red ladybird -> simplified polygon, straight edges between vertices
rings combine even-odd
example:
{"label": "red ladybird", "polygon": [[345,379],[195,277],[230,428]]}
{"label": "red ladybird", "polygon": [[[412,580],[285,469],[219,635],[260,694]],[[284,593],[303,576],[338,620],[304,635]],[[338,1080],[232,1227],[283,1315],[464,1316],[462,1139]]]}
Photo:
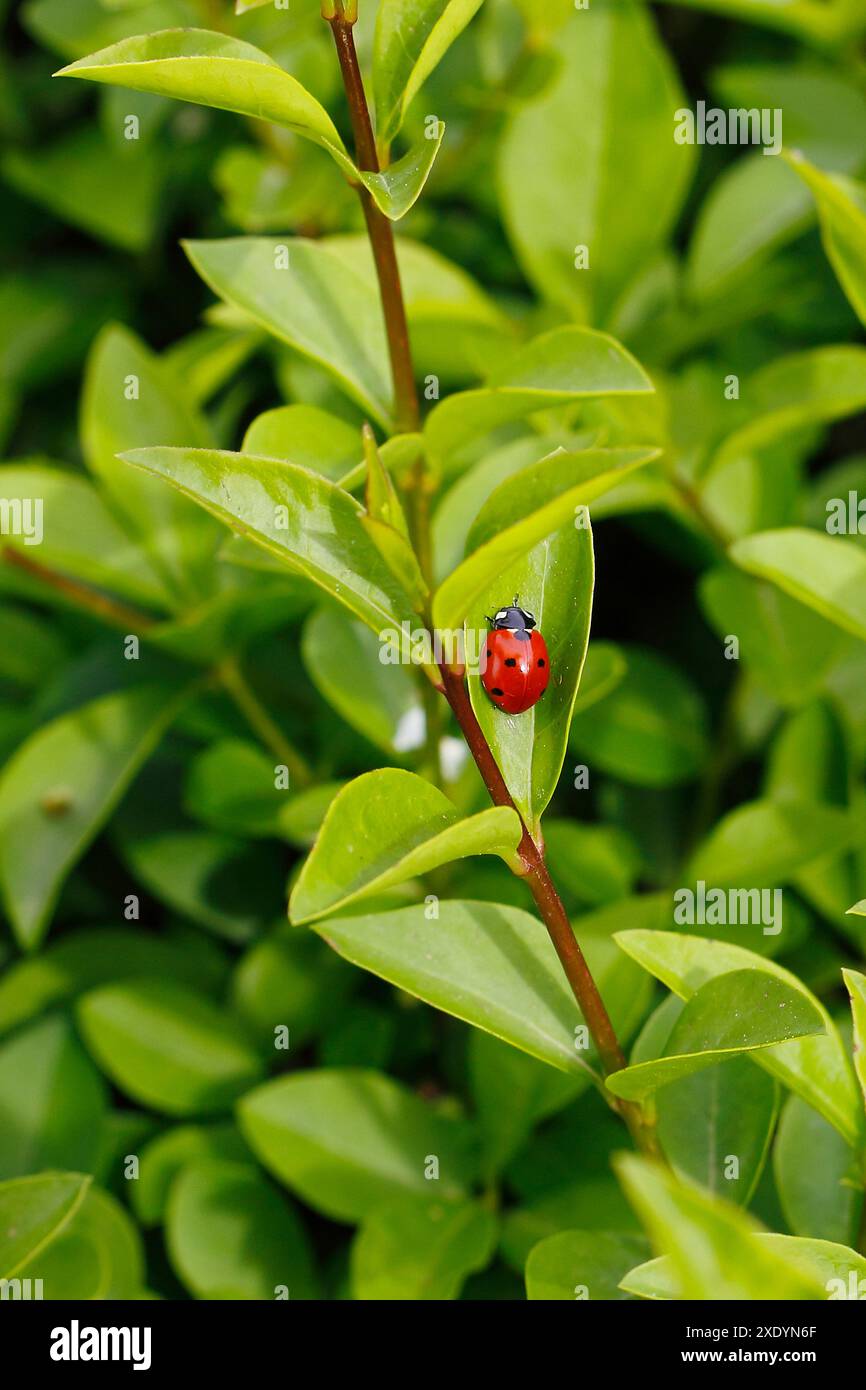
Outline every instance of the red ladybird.
{"label": "red ladybird", "polygon": [[549,679],[549,659],[545,640],[536,628],[536,620],[532,613],[520,607],[516,596],[513,605],[499,609],[493,617],[487,617],[491,627],[482,661],[482,683],[489,697],[496,707],[511,715],[523,713],[535,705],[545,692]]}

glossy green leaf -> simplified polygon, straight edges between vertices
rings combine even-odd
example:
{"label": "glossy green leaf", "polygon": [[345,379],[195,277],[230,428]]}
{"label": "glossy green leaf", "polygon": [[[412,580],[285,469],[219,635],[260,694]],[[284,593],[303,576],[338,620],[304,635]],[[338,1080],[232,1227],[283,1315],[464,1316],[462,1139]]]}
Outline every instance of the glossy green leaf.
{"label": "glossy green leaf", "polygon": [[[614,1164],[630,1201],[646,1227],[653,1245],[666,1256],[675,1297],[703,1300],[820,1298],[822,1293],[815,1274],[760,1240],[758,1223],[737,1208],[695,1186],[678,1181],[657,1164],[635,1155],[621,1154]],[[628,1274],[620,1285],[628,1292],[643,1292]]]}
{"label": "glossy green leaf", "polygon": [[849,1243],[856,1241],[863,1201],[856,1170],[856,1156],[849,1145],[832,1125],[798,1096],[792,1095],[783,1110],[773,1154],[774,1177],[783,1214],[790,1229],[795,1235]]}
{"label": "glossy green leaf", "polygon": [[[574,518],[502,571],[473,596],[466,617],[469,630],[485,634],[488,616],[517,594],[535,616],[548,648],[551,680],[543,698],[529,710],[513,717],[495,707],[483,686],[479,672],[469,667],[468,686],[473,708],[514,801],[532,837],[539,839],[541,818],[555,792],[565,757],[572,714],[589,639],[595,574],[592,532],[587,520]],[[497,548],[508,534],[507,530],[485,548]]]}
{"label": "glossy green leaf", "polygon": [[671,1031],[662,1056],[624,1068],[607,1078],[608,1090],[628,1100],[644,1100],[657,1089],[708,1066],[712,1066],[741,1053],[769,1047],[788,1040],[825,1031],[822,1016],[800,987],[793,988],[777,977],[751,969],[742,969],[708,979],[691,997]]}
{"label": "glossy green leaf", "polygon": [[[316,928],[343,957],[430,1004],[479,1028],[562,1070],[580,1074],[595,1062],[593,1047],[583,1049],[581,1034],[574,1032],[582,1020],[543,924],[523,910],[491,903],[451,901],[438,903],[438,918],[419,905],[384,914],[335,918]],[[640,999],[640,979],[633,971],[621,972],[610,937],[581,933],[581,942],[619,1031],[626,1035]]]}
{"label": "glossy green leaf", "polygon": [[369,190],[382,212],[392,221],[400,220],[410,211],[422,193],[444,138],[445,126],[444,121],[438,121],[435,127],[435,134],[421,139],[404,156],[378,173],[357,171],[356,176]]}
{"label": "glossy green leaf", "polygon": [[101,1126],[108,1108],[105,1084],[76,1039],[70,1024],[59,1015],[38,1021],[0,1046],[0,1112],[4,1116],[0,1139],[0,1179],[18,1177],[65,1163],[74,1164],[76,1171],[92,1172]]}
{"label": "glossy green leaf", "polygon": [[[770,1298],[819,1300],[850,1297],[852,1275],[856,1287],[866,1271],[866,1261],[854,1250],[842,1244],[756,1230],[748,1246],[739,1247],[739,1258],[743,1260],[742,1278],[738,1280],[735,1271],[730,1271],[731,1287],[746,1291],[727,1295],[731,1298],[758,1300]],[[640,1297],[655,1299],[673,1299],[688,1296],[680,1291],[687,1287],[679,1277],[681,1265],[678,1256],[662,1256],[629,1272],[620,1285],[623,1289]],[[726,1266],[737,1257],[740,1234],[719,1230],[713,1253]],[[767,1292],[760,1293],[759,1279],[762,1275],[767,1281]],[[753,1279],[747,1266],[749,1260],[757,1261]],[[710,1300],[715,1296],[708,1291],[695,1296]]]}
{"label": "glossy green leaf", "polygon": [[735,1058],[664,1086],[655,1096],[658,1133],[663,1152],[677,1175],[698,1182],[707,1190],[743,1206],[748,1206],[764,1167],[778,1114],[779,1087],[772,1077],[743,1058]]}
{"label": "glossy green leaf", "polygon": [[390,421],[392,393],[384,326],[375,285],[350,268],[332,249],[299,239],[277,241],[260,238],[234,238],[215,241],[190,241],[184,246],[195,269],[215,293],[258,324],[325,369],[349,396],[384,426]]}
{"label": "glossy green leaf", "polygon": [[750,969],[771,974],[790,988],[801,991],[819,1011],[826,1027],[826,1033],[795,1040],[756,1053],[754,1060],[811,1104],[852,1144],[863,1131],[863,1119],[851,1065],[838,1032],[826,1011],[795,975],[776,964],[738,946],[715,940],[669,932],[640,930],[618,932],[615,938],[622,949],[681,998],[689,1000],[706,981],[729,972]]}
{"label": "glossy green leaf", "polygon": [[310,1038],[330,1034],[341,1014],[347,999],[360,978],[313,935],[296,932],[286,923],[253,944],[237,964],[231,983],[231,996],[233,1007],[253,1037],[264,1047],[273,1049],[277,1028],[288,1028],[290,1051],[303,1047]]}
{"label": "glossy green leaf", "polygon": [[370,630],[336,609],[328,607],[317,610],[303,627],[301,650],[307,673],[320,693],[345,721],[387,754],[403,754],[421,747],[424,741],[425,721],[417,684],[411,667],[381,661],[383,645]]}
{"label": "glossy green leaf", "polygon": [[825,251],[850,302],[861,320],[866,324],[866,189],[863,184],[846,177],[841,173],[826,173],[812,165],[798,152],[791,151],[787,156],[790,165],[806,184],[816,200]]}
{"label": "glossy green leaf", "polygon": [[351,1248],[351,1286],[354,1299],[365,1301],[440,1301],[456,1299],[467,1276],[486,1265],[492,1254],[496,1232],[495,1217],[481,1206],[467,1202],[454,1203],[406,1194],[383,1204],[365,1217]]}
{"label": "glossy green leaf", "polygon": [[235,1097],[259,1080],[262,1065],[237,1024],[221,1010],[186,987],[168,981],[142,980],[103,987],[83,996],[76,1010],[85,1041],[99,1064],[126,1095],[163,1113],[175,1115],[208,1114],[228,1109]]}
{"label": "glossy green leaf", "polygon": [[425,436],[431,453],[443,462],[471,440],[512,422],[553,407],[577,403],[586,398],[650,393],[655,389],[641,366],[616,340],[606,334],[573,325],[551,330],[530,342],[489,375],[484,387],[451,395],[433,408],[425,423]]}
{"label": "glossy green leaf", "polygon": [[411,602],[399,589],[361,523],[362,509],[353,497],[328,480],[295,465],[248,455],[206,450],[164,449],[140,449],[124,457],[193,499],[241,535],[245,535],[337,599],[377,632],[413,616]]}
{"label": "glossy green leaf", "polygon": [[186,1287],[199,1299],[273,1299],[278,1296],[301,1300],[315,1298],[318,1292],[307,1237],[293,1208],[252,1165],[213,1159],[194,1162],[183,1170],[171,1187],[166,1215],[166,1243],[171,1262]]}
{"label": "glossy green leaf", "polygon": [[144,761],[148,758],[178,712],[182,697],[166,688],[147,686],[117,692],[85,705],[44,726],[25,743],[5,766],[0,784],[0,878],[5,906],[21,946],[30,950],[40,943],[66,876],[103,825]]}
{"label": "glossy green leaf", "polygon": [[0,1183],[0,1278],[11,1278],[44,1252],[51,1242],[57,1238],[79,1209],[88,1189],[90,1178],[81,1174],[57,1172],[25,1177]]}
{"label": "glossy green leaf", "polygon": [[847,540],[799,528],[765,532],[744,538],[731,547],[731,558],[743,569],[771,582],[795,599],[813,609],[843,630],[866,640],[866,556],[860,548]]}
{"label": "glossy green leaf", "polygon": [[586,711],[577,710],[571,726],[569,746],[575,754],[590,759],[592,766],[640,786],[664,787],[690,780],[698,773],[707,755],[707,720],[702,700],[688,678],[656,653],[640,648],[622,648],[626,663],[625,673],[612,691],[599,703]]}
{"label": "glossy green leaf", "polygon": [[[583,321],[604,324],[618,292],[629,278],[644,268],[666,238],[681,205],[694,165],[694,149],[674,141],[674,112],[685,103],[674,68],[645,7],[630,0],[594,0],[587,10],[571,17],[556,35],[554,78],[513,112],[498,154],[498,185],[507,230],[527,277],[542,295],[562,305]],[[574,259],[580,247],[588,248],[588,266]]]}
{"label": "glossy green leaf", "polygon": [[425,1177],[432,1156],[439,1162],[436,1195],[446,1199],[460,1196],[473,1175],[471,1127],[437,1111],[396,1082],[378,1073],[355,1069],[319,1071],[301,1072],[266,1083],[244,1098],[239,1105],[239,1121],[247,1141],[264,1165],[315,1209],[339,1221],[356,1222],[401,1193],[431,1194],[430,1180]]}
{"label": "glossy green leaf", "polygon": [[116,455],[133,448],[154,445],[204,447],[212,442],[206,422],[186,403],[166,367],[128,330],[110,325],[98,338],[88,359],[81,413],[82,448],[92,473],[100,480],[131,532],[139,537],[152,562],[175,593],[187,598],[200,592],[203,570],[210,564],[220,536],[218,529],[200,510],[156,482],[130,470]]}
{"label": "glossy green leaf", "polygon": [[340,482],[358,462],[361,452],[360,432],[343,420],[317,407],[303,404],[294,404],[269,410],[256,417],[249,426],[244,437],[242,451],[255,456],[280,459],[318,472],[335,482]]}
{"label": "glossy green leaf", "polygon": [[480,7],[482,0],[382,0],[377,10],[373,57],[373,94],[375,106],[377,138],[381,147],[386,148],[400,130],[406,109],[428,76]]}
{"label": "glossy green leaf", "polygon": [[118,85],[211,106],[282,125],[326,148],[350,177],[355,170],[338,133],[326,111],[302,85],[259,48],[232,37],[201,29],[173,29],[132,37],[76,61],[55,74]]}
{"label": "glossy green leaf", "polygon": [[421,875],[452,860],[480,853],[498,854],[507,859],[514,856],[522,833],[518,815],[508,807],[494,807],[462,820],[450,800],[438,789],[412,772],[384,768],[362,775],[337,794],[328,809],[315,845],[304,866],[290,898],[290,917],[298,925],[337,911],[360,898]]}
{"label": "glossy green leaf", "polygon": [[628,1296],[620,1290],[620,1281],[633,1266],[633,1260],[640,1257],[646,1243],[638,1236],[610,1232],[567,1230],[545,1239],[533,1247],[526,1264],[526,1292],[529,1301],[560,1301],[591,1300],[619,1301]]}
{"label": "glossy green leaf", "polygon": [[[560,459],[553,455],[540,470],[536,509],[516,515],[521,490],[506,483],[499,498],[492,498],[490,511],[484,517],[483,541],[443,582],[433,597],[433,623],[442,631],[456,631],[483,600],[496,580],[506,581],[531,549],[557,533],[563,538],[566,532],[588,532],[588,510],[595,499],[619,484],[630,472],[648,462],[656,454],[654,450],[598,450],[562,458],[567,486],[563,489],[558,467]],[[516,475],[512,483],[517,484],[521,475]]]}
{"label": "glossy green leaf", "polygon": [[594,907],[626,897],[632,890],[640,869],[640,855],[633,841],[626,832],[615,826],[583,824],[574,820],[548,818],[543,826],[546,856],[551,873],[561,895],[582,905]]}

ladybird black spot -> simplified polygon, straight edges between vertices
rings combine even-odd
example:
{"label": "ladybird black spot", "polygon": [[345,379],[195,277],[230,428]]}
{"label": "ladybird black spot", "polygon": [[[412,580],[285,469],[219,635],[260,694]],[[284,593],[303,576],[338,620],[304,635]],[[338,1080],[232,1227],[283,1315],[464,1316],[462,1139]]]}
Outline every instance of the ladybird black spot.
{"label": "ladybird black spot", "polygon": [[516,658],[506,658],[505,665],[509,667],[515,667],[517,663],[516,662]]}
{"label": "ladybird black spot", "polygon": [[488,658],[492,656],[492,650],[493,649],[489,648],[486,650],[486,654]]}
{"label": "ladybird black spot", "polygon": [[504,693],[502,689],[498,688],[493,688],[491,692],[493,696],[502,697]]}
{"label": "ladybird black spot", "polygon": [[544,659],[540,658],[539,658],[537,663],[538,667],[544,667],[545,663]]}

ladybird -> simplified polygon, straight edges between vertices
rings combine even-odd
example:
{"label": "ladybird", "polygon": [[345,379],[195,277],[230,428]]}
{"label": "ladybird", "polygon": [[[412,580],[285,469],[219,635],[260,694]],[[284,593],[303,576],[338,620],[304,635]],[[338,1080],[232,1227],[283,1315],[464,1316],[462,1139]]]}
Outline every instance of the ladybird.
{"label": "ladybird", "polygon": [[525,712],[538,702],[546,690],[549,679],[549,658],[545,640],[538,630],[534,614],[519,606],[517,596],[512,604],[498,610],[493,617],[486,618],[491,628],[487,638],[482,665],[482,683],[493,704],[507,714],[514,715]]}

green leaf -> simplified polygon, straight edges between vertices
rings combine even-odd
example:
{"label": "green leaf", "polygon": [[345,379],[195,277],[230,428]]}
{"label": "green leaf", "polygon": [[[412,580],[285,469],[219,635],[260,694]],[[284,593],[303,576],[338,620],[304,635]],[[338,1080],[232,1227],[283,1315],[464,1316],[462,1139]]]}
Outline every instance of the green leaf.
{"label": "green leaf", "polygon": [[[690,294],[699,301],[724,295],[745,272],[753,271],[815,219],[808,193],[782,158],[765,157],[761,149],[737,159],[715,179],[701,208],[689,250],[687,275]],[[840,73],[817,65],[774,64],[724,67],[713,74],[713,87],[719,105],[731,109],[783,110],[785,143],[842,173],[854,173],[861,162],[866,132],[866,105],[858,88]],[[781,120],[775,132],[781,140]]]}
{"label": "green leaf", "polygon": [[471,1128],[437,1111],[396,1082],[378,1073],[353,1069],[320,1071],[301,1072],[266,1083],[239,1102],[239,1120],[244,1136],[263,1164],[316,1210],[339,1221],[356,1222],[399,1193],[431,1194],[425,1171],[433,1155],[438,1161],[437,1195],[447,1199],[460,1197],[473,1175]]}
{"label": "green leaf", "polygon": [[731,547],[730,554],[735,563],[748,572],[771,582],[795,599],[811,608],[847,632],[866,640],[866,554],[853,542],[800,528],[787,528],[745,537]]}
{"label": "green leaf", "polygon": [[400,130],[407,107],[431,72],[480,7],[482,0],[381,0],[377,12],[373,54],[373,91],[378,145],[385,150]]}
{"label": "green leaf", "polygon": [[[564,762],[571,719],[589,639],[595,573],[592,533],[587,519],[581,524],[575,519],[525,553],[475,595],[467,614],[468,629],[486,633],[487,614],[494,613],[516,593],[534,614],[548,646],[551,680],[543,698],[529,710],[518,716],[506,715],[494,706],[473,666],[468,669],[468,688],[473,708],[511,795],[532,837],[539,839],[541,818],[555,791]],[[498,547],[509,533],[505,531],[487,547]]]}
{"label": "green leaf", "polygon": [[[442,631],[458,631],[467,616],[482,603],[493,582],[514,571],[530,549],[557,532],[589,530],[586,507],[656,455],[654,450],[588,450],[584,455],[554,455],[539,466],[536,510],[516,516],[520,490],[505,483],[499,499],[491,499],[491,509],[484,519],[484,541],[443,581],[433,598],[433,624]],[[493,529],[498,518],[501,529]],[[515,485],[522,475],[515,475]]]}
{"label": "green leaf", "polygon": [[289,1029],[289,1045],[292,1050],[304,1046],[311,1038],[330,1033],[341,1016],[348,996],[361,979],[316,937],[295,931],[285,922],[263,939],[254,943],[237,964],[231,983],[232,1005],[252,1036],[266,1048],[273,1050],[276,1027],[283,1026]]}
{"label": "green leaf", "polygon": [[361,1226],[350,1250],[352,1297],[362,1301],[443,1301],[457,1298],[467,1276],[485,1266],[493,1253],[497,1226],[493,1215],[475,1203],[449,1202],[407,1194],[392,1199],[370,1213]]}
{"label": "green leaf", "polygon": [[265,53],[244,41],[203,29],[170,29],[131,37],[70,64],[55,74],[122,86],[218,108],[281,125],[327,149],[347,176],[354,176],[354,166],[328,113],[304,87]]}
{"label": "green leaf", "polygon": [[483,1141],[485,1176],[496,1176],[523,1145],[536,1125],[575,1098],[589,1085],[590,1078],[586,1073],[562,1072],[476,1028],[469,1036],[469,1076]]}
{"label": "green leaf", "polygon": [[242,446],[242,452],[257,456],[284,460],[322,474],[334,482],[341,482],[358,462],[362,450],[358,429],[343,420],[315,406],[295,404],[269,410],[256,417],[247,429]]}
{"label": "green leaf", "polygon": [[655,653],[641,648],[627,647],[621,649],[627,663],[625,672],[613,690],[594,708],[574,714],[568,745],[578,756],[591,756],[592,766],[638,786],[661,787],[676,785],[696,777],[707,756],[707,718],[700,695],[686,676]]}
{"label": "green leaf", "polygon": [[386,428],[391,420],[392,391],[384,324],[374,281],[367,280],[330,248],[299,239],[271,239],[246,237],[211,241],[192,241],[183,243],[192,265],[215,293],[270,332],[325,369],[354,401]]}
{"label": "green leaf", "polygon": [[213,993],[224,983],[225,966],[221,956],[204,938],[182,931],[160,935],[129,928],[102,927],[68,932],[34,956],[23,958],[7,966],[0,980],[0,1035],[6,1034],[47,1010],[103,983],[144,976],[168,976]]}
{"label": "green leaf", "polygon": [[126,1211],[114,1197],[93,1185],[85,1192],[84,1199],[70,1221],[46,1251],[42,1251],[21,1270],[21,1277],[43,1277],[46,1299],[126,1300],[140,1296],[144,1278],[144,1254],[139,1233]]}
{"label": "green leaf", "polygon": [[127,329],[109,325],[97,339],[87,362],[81,413],[82,448],[91,472],[100,480],[130,531],[138,536],[151,561],[174,593],[188,599],[200,594],[220,537],[218,529],[201,511],[160,484],[131,471],[116,456],[125,450],[154,445],[204,447],[212,443],[209,428],[179,393],[174,379],[159,360]]}
{"label": "green leaf", "polygon": [[166,1215],[166,1246],[173,1267],[190,1292],[200,1299],[274,1299],[283,1288],[291,1300],[317,1298],[318,1291],[306,1234],[293,1208],[252,1165],[215,1159],[195,1161],[186,1167],[171,1186]]}
{"label": "green leaf", "polygon": [[[700,1300],[805,1299],[822,1297],[822,1291],[813,1271],[804,1268],[761,1240],[757,1223],[737,1208],[689,1184],[679,1182],[657,1164],[635,1155],[621,1154],[615,1161],[616,1170],[628,1197],[646,1227],[653,1245],[666,1256],[675,1297]],[[628,1292],[643,1293],[642,1280],[635,1272],[626,1276],[621,1285]]]}
{"label": "green leaf", "polygon": [[425,720],[417,685],[410,667],[380,660],[383,645],[370,630],[335,608],[325,607],[313,614],[304,626],[301,642],[302,656],[307,673],[319,692],[346,722],[388,755],[408,753],[424,745]]}
{"label": "green leaf", "polygon": [[542,410],[576,403],[591,397],[645,394],[655,389],[640,364],[615,339],[606,334],[575,326],[566,326],[550,330],[523,347],[488,377],[485,387],[452,395],[433,407],[425,423],[425,436],[431,453],[443,462],[473,439]]}
{"label": "green leaf", "polygon": [[147,686],[106,695],[41,727],[6,764],[0,782],[0,885],[17,940],[24,949],[34,949],[42,939],[67,874],[102,827],[133,778],[177,714],[184,696],[163,687]]}
{"label": "green leaf", "polygon": [[239,739],[225,739],[210,745],[191,761],[185,789],[185,807],[190,815],[217,830],[254,837],[277,835],[279,828],[279,813],[285,803],[285,794],[276,788],[274,759],[263,752],[259,745]]}
{"label": "green leaf", "polygon": [[785,799],[748,802],[742,804],[722,818],[694,853],[685,871],[687,880],[704,880],[707,884],[758,887],[773,886],[794,876],[813,860],[842,852],[850,844],[854,827],[847,811],[834,807]]}
{"label": "green leaf", "polygon": [[796,976],[782,967],[734,944],[669,932],[642,930],[618,932],[615,938],[623,950],[681,998],[688,999],[709,980],[732,971],[750,969],[771,974],[794,990],[799,990],[817,1008],[825,1024],[826,1034],[796,1039],[755,1054],[754,1060],[802,1097],[839,1130],[849,1143],[855,1143],[863,1129],[863,1118],[850,1063],[837,1029],[826,1011]]}
{"label": "green leaf", "polygon": [[340,601],[377,633],[412,616],[412,604],[388,571],[361,523],[363,510],[353,497],[326,479],[297,466],[275,460],[212,450],[140,449],[123,456],[130,462],[165,480],[238,532],[256,543]]}
{"label": "green leaf", "polygon": [[250,1152],[233,1122],[220,1122],[207,1125],[175,1125],[151,1139],[140,1152],[139,1176],[132,1186],[131,1203],[137,1219],[144,1228],[164,1224],[168,1197],[176,1178],[189,1167],[212,1160],[250,1161]]}
{"label": "green leaf", "polygon": [[825,1032],[822,1015],[800,987],[793,988],[775,976],[746,968],[710,978],[690,998],[674,1026],[661,1057],[624,1068],[607,1078],[608,1090],[625,1099],[643,1101],[658,1088],[741,1053],[769,1047],[796,1037]]}
{"label": "green leaf", "polygon": [[0,161],[0,172],[5,180],[25,197],[41,204],[62,220],[128,253],[144,253],[154,239],[164,178],[163,170],[150,150],[132,147],[120,148],[108,142],[97,128],[86,126],[72,131],[47,147],[7,151]]}
{"label": "green leaf", "polygon": [[567,1230],[546,1238],[533,1247],[526,1263],[526,1288],[528,1301],[562,1301],[589,1300],[620,1301],[629,1296],[621,1291],[620,1282],[646,1247],[641,1237],[612,1232]]}
{"label": "green leaf", "polygon": [[518,816],[510,807],[494,807],[462,820],[447,797],[426,780],[405,770],[384,768],[357,777],[335,797],[328,810],[315,845],[302,870],[290,899],[290,918],[297,925],[337,911],[360,898],[421,875],[452,860],[480,853],[498,854],[507,859],[514,857],[522,832]]}
{"label": "green leaf", "polygon": [[58,1172],[25,1177],[0,1183],[0,1278],[11,1278],[44,1252],[75,1216],[87,1192],[91,1179],[79,1174]]}
{"label": "green leaf", "polygon": [[[699,590],[702,605],[716,632],[723,640],[734,634],[739,639],[741,660],[775,699],[788,707],[806,703],[821,689],[845,639],[835,626],[773,585],[755,579],[729,565],[710,570],[702,579]],[[808,663],[803,663],[802,654],[806,650],[811,655]]]}
{"label": "green leaf", "polygon": [[842,973],[850,997],[854,1027],[854,1063],[865,1102],[866,1102],[866,977],[862,973],[849,968],[843,968]]}
{"label": "green leaf", "polygon": [[849,1243],[856,1240],[863,1200],[855,1153],[834,1127],[798,1096],[791,1095],[783,1110],[773,1154],[774,1177],[785,1221],[795,1235]]}
{"label": "green leaf", "polygon": [[[564,1071],[579,1074],[594,1065],[594,1051],[575,1030],[582,1020],[544,926],[523,910],[497,904],[449,900],[438,903],[438,917],[428,917],[425,907],[418,905],[388,913],[333,918],[315,929],[346,959],[425,1001]],[[640,977],[630,970],[621,972],[610,937],[581,933],[581,943],[619,1033],[626,1034],[637,1021],[636,1008],[645,1006],[640,994]]]}
{"label": "green leaf", "polygon": [[79,1044],[67,1019],[56,1016],[36,1022],[4,1043],[0,1051],[0,1111],[5,1119],[0,1137],[0,1178],[11,1178],[54,1167],[60,1162],[74,1164],[77,1171],[92,1171],[101,1129],[107,1110],[107,1092],[101,1078]]}
{"label": "green leaf", "polygon": [[[164,581],[142,547],[125,532],[88,478],[40,463],[6,464],[0,468],[1,493],[13,507],[16,500],[42,498],[43,515],[48,521],[39,547],[41,564],[150,609],[167,609],[173,601]],[[3,545],[27,553],[31,548],[25,535],[3,535]],[[46,598],[52,592],[45,587]]]}
{"label": "green leaf", "polygon": [[261,1064],[237,1025],[224,1012],[188,988],[170,981],[141,980],[102,987],[84,996],[77,1005],[77,1016],[87,1045],[101,1067],[126,1094],[163,1114],[182,1115],[217,1113],[228,1108],[235,1097],[260,1079]]}
{"label": "green leaf", "polygon": [[626,897],[632,890],[641,866],[639,852],[628,834],[616,826],[584,824],[573,820],[547,819],[544,828],[545,850],[549,868],[561,895],[582,905],[597,906]]}
{"label": "green leaf", "polygon": [[397,491],[377,449],[375,437],[369,425],[365,423],[362,430],[366,474],[365,493],[366,512],[362,517],[362,523],[392,575],[411,598],[416,611],[423,614],[428,588],[410,539],[408,526]]}
{"label": "green leaf", "polygon": [[798,151],[786,152],[787,161],[812,192],[817,204],[824,248],[842,287],[859,318],[866,324],[866,186],[839,173],[828,174],[810,164]]}
{"label": "green leaf", "polygon": [[[821,1300],[851,1297],[851,1276],[858,1283],[866,1272],[866,1259],[845,1245],[782,1234],[756,1231],[749,1246],[741,1248],[740,1257],[744,1262],[743,1279],[737,1282],[735,1272],[728,1270],[734,1289],[739,1285],[750,1292],[732,1293],[727,1297],[754,1300],[773,1298]],[[681,1291],[685,1286],[679,1279],[679,1261],[669,1256],[661,1256],[629,1272],[620,1286],[639,1297],[670,1300],[686,1296]],[[719,1231],[715,1253],[726,1263],[736,1257],[737,1237],[731,1232]],[[760,1293],[758,1279],[762,1275],[768,1278],[768,1292]],[[756,1265],[753,1279],[744,1263],[753,1259]],[[711,1300],[717,1296],[707,1291],[702,1297]],[[799,1293],[791,1283],[792,1279],[799,1282]],[[784,1261],[784,1275],[780,1265]]]}
{"label": "green leaf", "polygon": [[381,211],[392,221],[401,220],[417,201],[426,183],[443,140],[445,131],[445,122],[440,120],[436,123],[434,135],[420,139],[401,159],[379,172],[375,173],[358,170],[355,175],[369,190]]}
{"label": "green leaf", "polygon": [[[664,1086],[655,1097],[658,1133],[663,1152],[677,1175],[697,1182],[706,1189],[746,1207],[751,1200],[765,1164],[778,1115],[779,1087],[771,1076],[751,1064],[747,1058],[735,1058]],[[730,1163],[733,1156],[736,1160],[736,1170]],[[668,996],[680,1007],[674,996]]]}
{"label": "green leaf", "polygon": [[[643,270],[666,240],[683,200],[694,163],[695,150],[673,140],[673,115],[684,100],[673,65],[645,7],[627,0],[595,0],[585,12],[572,16],[555,37],[556,64],[552,80],[515,109],[499,148],[498,177],[500,202],[509,236],[527,277],[539,292],[585,322],[606,323],[617,295],[629,279]],[[587,247],[590,264],[576,268],[576,247]]]}

